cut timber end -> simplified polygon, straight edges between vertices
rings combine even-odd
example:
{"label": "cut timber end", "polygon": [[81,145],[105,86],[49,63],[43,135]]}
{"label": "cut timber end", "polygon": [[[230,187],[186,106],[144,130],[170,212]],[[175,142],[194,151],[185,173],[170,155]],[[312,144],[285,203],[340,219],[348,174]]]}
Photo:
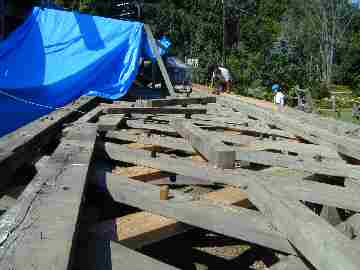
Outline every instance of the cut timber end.
{"label": "cut timber end", "polygon": [[226,145],[219,139],[213,136],[207,132],[195,126],[189,121],[181,119],[175,119],[172,123],[173,128],[183,137],[202,155],[212,164],[219,168],[226,169],[230,169],[234,168],[236,155],[235,151]]}

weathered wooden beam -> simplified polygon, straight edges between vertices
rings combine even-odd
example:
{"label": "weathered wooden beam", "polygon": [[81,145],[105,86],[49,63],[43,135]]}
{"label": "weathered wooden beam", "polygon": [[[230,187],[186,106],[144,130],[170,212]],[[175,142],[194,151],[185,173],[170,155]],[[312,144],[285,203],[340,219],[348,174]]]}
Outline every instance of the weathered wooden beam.
{"label": "weathered wooden beam", "polygon": [[346,164],[341,162],[331,162],[324,160],[317,161],[314,159],[304,158],[263,151],[244,151],[240,148],[236,148],[236,159],[254,163],[273,166],[282,167],[308,172],[326,175],[341,177],[346,177],[356,179],[360,179],[360,173],[359,166],[351,165]]}
{"label": "weathered wooden beam", "polygon": [[[49,159],[44,167],[40,169],[39,173],[25,190],[15,205],[1,218],[1,252],[0,269],[29,269],[29,265],[35,269],[70,269],[73,262],[72,253],[76,244],[77,236],[78,217],[81,213],[84,192],[88,173],[97,134],[96,129],[93,125],[83,125],[75,128],[71,135],[63,140],[59,147]],[[82,141],[76,140],[77,136]],[[42,186],[46,182],[46,187]]]}
{"label": "weathered wooden beam", "polygon": [[101,131],[108,131],[115,130],[121,123],[125,122],[124,120],[124,116],[126,115],[104,115],[99,117],[99,121],[97,122],[98,128]]}
{"label": "weathered wooden beam", "polygon": [[157,45],[149,25],[145,24],[144,27],[149,43],[151,49],[156,58],[157,63],[159,67],[164,80],[170,95],[171,96],[176,96],[175,91],[173,86],[171,82],[164,63],[161,57],[158,49],[158,45]]}
{"label": "weathered wooden beam", "polygon": [[296,254],[287,241],[283,241],[281,234],[271,230],[265,219],[255,211],[237,207],[229,208],[216,206],[202,201],[185,200],[181,198],[164,201],[159,199],[160,188],[152,185],[129,179],[124,177],[106,174],[107,187],[113,199],[121,203],[133,206],[152,213],[175,219],[183,223],[206,229],[215,232],[254,243],[287,253]]}
{"label": "weathered wooden beam", "polygon": [[98,119],[103,113],[103,108],[100,106],[98,106],[94,108],[93,109],[86,113],[77,120],[78,125],[79,124],[84,123],[95,123]]}
{"label": "weathered wooden beam", "polygon": [[129,150],[124,147],[109,143],[105,143],[105,147],[106,153],[113,159],[142,166],[154,168],[163,171],[205,180],[217,183],[222,183],[234,186],[245,187],[252,181],[260,181],[274,186],[286,194],[296,199],[347,209],[356,211],[360,211],[360,199],[356,192],[348,189],[332,185],[324,184],[311,181],[305,181],[301,178],[296,178],[289,181],[288,179],[281,181],[280,177],[272,176],[267,173],[258,172],[241,169],[233,171],[227,171],[213,168],[203,163],[201,167],[189,160],[171,158],[167,155],[157,154],[157,158],[151,158],[150,152],[141,150]]}
{"label": "weathered wooden beam", "polygon": [[271,266],[270,269],[271,270],[309,270],[313,269],[312,267],[305,264],[299,257],[293,256],[288,256],[284,258],[283,258],[277,263]]}
{"label": "weathered wooden beam", "polygon": [[209,97],[204,97],[184,98],[175,98],[161,99],[157,99],[145,101],[144,105],[147,107],[157,107],[172,106],[181,105],[200,104],[205,105],[209,103],[216,103],[216,97],[215,97],[207,96]]}
{"label": "weathered wooden beam", "polygon": [[120,140],[125,141],[135,142],[147,145],[153,145],[171,149],[180,150],[186,152],[193,153],[195,152],[192,146],[182,138],[178,138],[162,136],[154,134],[152,134],[149,136],[140,131],[137,135],[136,133],[125,130],[118,131],[112,131],[107,133],[106,136],[107,138]]}
{"label": "weathered wooden beam", "polygon": [[156,260],[124,246],[118,243],[110,242],[111,258],[111,268],[106,270],[116,269],[129,270],[140,270],[149,269],[164,270],[178,270],[178,268],[169,265]]}
{"label": "weathered wooden beam", "polygon": [[81,97],[81,98],[63,108],[28,124],[5,136],[0,139],[0,172],[2,176],[0,187],[1,188],[7,185],[11,180],[11,176],[15,171],[26,163],[33,163],[39,155],[39,150],[56,138],[56,135],[59,134],[64,125],[82,115],[82,112],[92,108],[96,105],[97,99],[94,97]]}
{"label": "weathered wooden beam", "polygon": [[218,98],[218,101],[222,102],[228,106],[233,106],[237,110],[264,121],[283,129],[288,130],[294,134],[311,142],[316,144],[325,145],[341,153],[346,156],[352,157],[356,159],[360,159],[360,144],[359,140],[350,137],[335,134],[326,129],[319,128],[309,122],[304,122],[286,115],[286,113],[279,113],[267,110],[239,101],[240,100],[222,99]]}
{"label": "weathered wooden beam", "polygon": [[180,119],[175,119],[172,123],[173,128],[183,137],[202,155],[212,164],[219,168],[228,169],[234,168],[236,155],[235,151],[218,139],[213,137],[207,132],[195,126],[190,122]]}
{"label": "weathered wooden beam", "polygon": [[[342,136],[353,136],[358,137],[359,135],[358,125],[351,123],[342,121],[327,117],[314,114],[306,113],[290,107],[286,107],[286,114],[290,117],[306,123],[311,123],[316,126],[330,131],[331,133],[336,134]],[[229,101],[240,101],[248,104],[257,105],[258,100],[241,97],[227,96],[220,97]]]}
{"label": "weathered wooden beam", "polygon": [[249,184],[248,191],[251,200],[260,210],[264,215],[270,218],[272,223],[277,229],[286,234],[289,241],[319,270],[359,269],[360,265],[360,248],[354,245],[353,243],[324,220],[298,201],[294,201],[283,197],[278,191],[259,182],[254,181]]}
{"label": "weathered wooden beam", "polygon": [[255,141],[257,142],[251,143],[243,148],[243,150],[259,151],[270,150],[274,150],[283,152],[288,153],[294,153],[298,154],[298,157],[303,158],[312,158],[319,157],[328,161],[340,162],[345,163],[345,162],[337,152],[327,147],[321,145],[307,144],[295,142],[283,141]]}
{"label": "weathered wooden beam", "polygon": [[202,108],[181,108],[165,107],[155,108],[133,107],[129,107],[127,108],[122,106],[112,105],[102,105],[104,112],[104,113],[111,114],[184,114],[188,115],[195,114],[206,114],[207,110]]}

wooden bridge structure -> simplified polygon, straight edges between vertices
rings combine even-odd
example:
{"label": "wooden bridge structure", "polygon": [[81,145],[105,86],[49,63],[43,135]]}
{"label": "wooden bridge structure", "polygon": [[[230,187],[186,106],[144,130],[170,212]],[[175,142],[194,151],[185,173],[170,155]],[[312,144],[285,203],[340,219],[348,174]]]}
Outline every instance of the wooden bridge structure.
{"label": "wooden bridge structure", "polygon": [[[0,269],[183,269],[170,261],[160,261],[141,252],[144,247],[193,230],[209,231],[219,236],[243,241],[251,247],[260,247],[269,251],[278,259],[268,269],[358,270],[360,266],[360,249],[358,244],[360,229],[360,169],[360,135],[358,126],[287,109],[282,113],[255,106],[236,97],[219,96],[195,92],[189,97],[175,95],[162,99],[106,103],[94,97],[85,97],[0,139],[1,196],[0,201]],[[212,190],[198,197],[180,190],[179,186],[207,186]]]}

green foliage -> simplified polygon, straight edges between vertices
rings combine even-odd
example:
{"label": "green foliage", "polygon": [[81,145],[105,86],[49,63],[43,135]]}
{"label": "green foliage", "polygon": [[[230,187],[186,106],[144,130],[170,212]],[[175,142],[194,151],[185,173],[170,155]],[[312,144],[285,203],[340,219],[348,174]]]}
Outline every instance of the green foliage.
{"label": "green foliage", "polygon": [[[320,15],[313,13],[317,9],[311,9],[316,1],[306,0],[224,0],[225,4],[226,28],[226,65],[230,70],[234,78],[234,85],[233,89],[236,93],[250,95],[267,99],[273,98],[269,87],[274,83],[279,83],[290,96],[294,95],[293,89],[295,85],[310,89],[314,98],[319,99],[330,96],[331,85],[323,80],[321,54],[319,50],[321,44],[317,34]],[[150,24],[156,36],[161,32],[168,31],[174,45],[170,53],[181,58],[198,58],[200,66],[194,70],[194,81],[204,83],[209,83],[209,66],[222,63],[223,43],[223,9],[222,0],[144,0],[143,13],[144,22]],[[360,95],[360,12],[346,7],[346,12],[351,11],[353,16],[350,26],[344,33],[344,37],[336,43],[333,67],[332,83],[349,86],[354,95]],[[68,8],[105,16],[109,16],[109,0],[82,0],[79,6],[80,1],[66,0],[56,0],[57,4]],[[38,1],[11,0],[11,4],[14,14],[40,2]],[[325,0],[320,0],[315,3],[326,2]]]}

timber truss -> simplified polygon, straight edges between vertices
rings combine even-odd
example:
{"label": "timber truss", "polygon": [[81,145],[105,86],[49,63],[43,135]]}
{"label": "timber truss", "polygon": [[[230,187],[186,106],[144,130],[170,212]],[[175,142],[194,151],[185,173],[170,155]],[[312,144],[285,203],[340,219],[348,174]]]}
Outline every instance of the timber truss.
{"label": "timber truss", "polygon": [[[274,265],[266,265],[271,269],[360,270],[360,252],[358,236],[360,232],[360,172],[359,168],[360,152],[359,127],[290,109],[281,113],[255,106],[236,97],[206,95],[196,91],[189,97],[172,96],[168,98],[134,102],[103,103],[96,98],[84,97],[62,110],[57,111],[22,128],[0,140],[0,168],[2,177],[0,207],[4,210],[0,220],[0,269],[7,269],[180,269],[170,261],[162,262],[140,252],[142,248],[165,239],[201,229],[226,237],[243,241],[251,247],[261,247],[279,255]],[[187,192],[178,186],[207,186],[211,190],[198,196]],[[24,173],[30,168],[35,168],[33,173]]]}

